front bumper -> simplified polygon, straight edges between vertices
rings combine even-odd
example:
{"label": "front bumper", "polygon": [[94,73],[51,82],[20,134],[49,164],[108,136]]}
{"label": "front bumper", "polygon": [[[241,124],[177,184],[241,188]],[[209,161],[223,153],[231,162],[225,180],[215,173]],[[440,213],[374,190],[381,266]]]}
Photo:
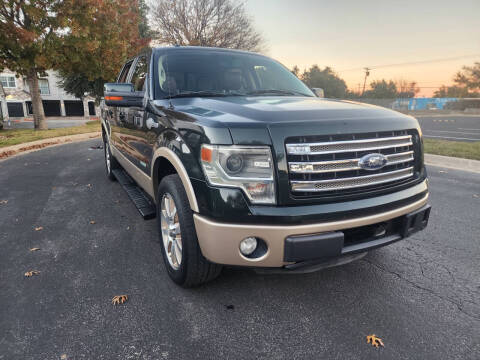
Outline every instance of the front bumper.
{"label": "front bumper", "polygon": [[[424,228],[428,219],[428,193],[424,197],[407,205],[391,210],[371,215],[340,220],[303,225],[259,225],[222,223],[210,220],[198,214],[194,214],[194,221],[200,247],[204,256],[212,262],[220,264],[244,266],[265,267],[278,267],[291,266],[318,259],[332,258],[361,252],[391,243],[409,235],[413,232]],[[344,230],[360,228],[375,224],[382,224],[390,221],[401,222],[401,231],[361,243],[338,246],[338,242],[334,242],[330,234]],[[249,236],[260,238],[267,244],[268,250],[260,258],[247,258],[240,253],[239,247],[240,241]],[[308,235],[301,238],[314,239],[312,248],[286,245],[296,238],[303,235]],[[423,217],[417,216],[407,216],[421,210]]]}

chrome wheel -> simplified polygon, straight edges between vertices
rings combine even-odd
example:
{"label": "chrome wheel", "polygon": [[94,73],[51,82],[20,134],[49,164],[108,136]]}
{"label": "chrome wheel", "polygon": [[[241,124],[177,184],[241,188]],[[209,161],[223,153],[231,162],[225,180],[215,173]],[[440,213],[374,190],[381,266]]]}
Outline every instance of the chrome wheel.
{"label": "chrome wheel", "polygon": [[173,198],[169,193],[165,193],[162,198],[161,203],[161,229],[164,248],[170,265],[173,269],[178,270],[182,261],[182,240],[177,210]]}

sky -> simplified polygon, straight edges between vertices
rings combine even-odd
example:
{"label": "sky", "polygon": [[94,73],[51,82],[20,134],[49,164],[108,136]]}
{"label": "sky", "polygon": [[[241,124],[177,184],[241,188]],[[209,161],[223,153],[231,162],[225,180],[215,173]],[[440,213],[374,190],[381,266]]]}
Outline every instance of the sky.
{"label": "sky", "polygon": [[[480,61],[480,0],[457,0],[453,1],[409,0],[400,1],[388,0],[246,0],[246,9],[253,19],[255,26],[266,40],[266,55],[271,56],[290,68],[296,65],[302,70],[316,63],[321,67],[330,66],[346,81],[349,88],[357,90],[364,84],[364,67],[372,67],[367,84],[374,80],[385,79],[416,81],[421,89],[419,96],[430,96],[442,84],[451,85],[454,75],[464,65],[472,65],[476,61]],[[381,66],[416,62],[426,62],[432,60],[444,60],[411,65]]]}

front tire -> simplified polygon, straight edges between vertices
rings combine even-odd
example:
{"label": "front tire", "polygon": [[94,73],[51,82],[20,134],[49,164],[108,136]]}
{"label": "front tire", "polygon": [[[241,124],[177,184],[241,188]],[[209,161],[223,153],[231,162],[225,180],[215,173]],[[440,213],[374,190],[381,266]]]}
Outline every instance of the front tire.
{"label": "front tire", "polygon": [[175,174],[164,177],[159,186],[157,194],[157,215],[163,259],[169,276],[174,282],[183,287],[191,287],[200,285],[214,279],[220,274],[222,266],[209,262],[202,254],[199,246],[193,219],[193,213],[190,207],[187,195],[179,176]]}
{"label": "front tire", "polygon": [[105,164],[107,176],[111,181],[116,181],[116,179],[112,172],[114,170],[120,168],[120,166],[116,159],[113,156],[111,152],[109,141],[108,141],[105,136],[103,140],[104,144],[104,150]]}

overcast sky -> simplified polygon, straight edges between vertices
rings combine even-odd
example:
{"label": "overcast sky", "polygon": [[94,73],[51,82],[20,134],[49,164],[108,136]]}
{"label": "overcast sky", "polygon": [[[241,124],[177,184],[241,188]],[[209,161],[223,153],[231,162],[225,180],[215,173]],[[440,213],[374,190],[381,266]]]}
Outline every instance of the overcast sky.
{"label": "overcast sky", "polygon": [[248,13],[253,16],[256,26],[265,37],[268,49],[267,54],[289,67],[297,64],[302,70],[313,64],[333,67],[346,82],[350,88],[358,88],[358,84],[363,83],[363,71],[358,68],[441,59],[448,59],[472,55],[476,56],[456,60],[404,66],[395,66],[373,69],[369,81],[382,78],[416,80],[422,88],[422,95],[430,95],[434,90],[429,88],[451,83],[452,78],[462,65],[470,65],[480,60],[480,0],[456,0],[452,1],[438,0],[399,1],[387,0],[246,0]]}

